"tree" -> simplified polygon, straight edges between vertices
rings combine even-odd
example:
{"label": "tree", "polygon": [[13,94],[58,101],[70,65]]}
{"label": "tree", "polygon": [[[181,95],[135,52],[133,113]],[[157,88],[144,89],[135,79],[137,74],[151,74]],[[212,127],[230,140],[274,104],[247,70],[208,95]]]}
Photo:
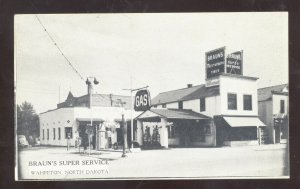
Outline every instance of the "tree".
{"label": "tree", "polygon": [[27,139],[31,136],[34,138],[39,137],[39,118],[34,109],[32,104],[28,102],[24,101],[21,105],[17,105],[17,134],[20,135],[25,135]]}

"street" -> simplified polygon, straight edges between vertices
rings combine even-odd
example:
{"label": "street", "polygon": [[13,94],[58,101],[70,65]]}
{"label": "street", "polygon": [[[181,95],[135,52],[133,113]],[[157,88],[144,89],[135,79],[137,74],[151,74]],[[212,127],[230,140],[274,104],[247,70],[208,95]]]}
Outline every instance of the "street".
{"label": "street", "polygon": [[[175,148],[156,150],[143,150],[140,152],[127,153],[127,157],[121,158],[122,151],[98,151],[92,150],[90,156],[87,154],[79,154],[78,149],[72,148],[68,151],[65,147],[34,147],[22,149],[19,153],[20,176],[24,179],[56,179],[89,178],[101,179],[105,178],[116,179],[121,179],[128,178],[133,179],[162,178],[213,178],[219,179],[222,178],[251,178],[255,177],[264,178],[275,178],[282,177],[286,178],[289,175],[285,159],[286,155],[286,145],[282,144],[274,145],[251,146],[235,147],[209,148]],[[58,172],[36,172],[35,175],[29,174],[32,169],[28,164],[39,166],[35,163],[46,163],[50,164],[51,162],[57,164],[55,171],[68,169],[68,173]],[[73,165],[82,162],[89,161],[89,165]],[[50,165],[44,165],[44,171],[47,171]],[[59,167],[58,164],[65,164],[69,165],[64,167]]]}

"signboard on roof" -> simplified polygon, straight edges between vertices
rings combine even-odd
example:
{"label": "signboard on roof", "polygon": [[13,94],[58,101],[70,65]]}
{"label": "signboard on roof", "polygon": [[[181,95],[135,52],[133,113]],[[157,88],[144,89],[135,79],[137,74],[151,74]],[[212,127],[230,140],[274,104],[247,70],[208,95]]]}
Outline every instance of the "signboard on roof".
{"label": "signboard on roof", "polygon": [[243,75],[243,53],[242,51],[238,51],[233,53],[232,53],[227,56],[226,63],[226,73],[234,74]]}
{"label": "signboard on roof", "polygon": [[208,79],[217,76],[221,73],[224,73],[225,71],[225,47],[223,47],[207,52],[206,53],[206,79]]}
{"label": "signboard on roof", "polygon": [[151,105],[151,101],[150,92],[146,89],[141,90],[137,91],[136,96],[135,94],[134,109],[136,111],[145,111],[150,109]]}

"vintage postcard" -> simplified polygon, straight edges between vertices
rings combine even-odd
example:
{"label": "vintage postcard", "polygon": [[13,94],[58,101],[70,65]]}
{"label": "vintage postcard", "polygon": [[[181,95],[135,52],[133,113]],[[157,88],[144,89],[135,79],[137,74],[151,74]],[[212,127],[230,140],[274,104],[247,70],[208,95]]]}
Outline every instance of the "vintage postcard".
{"label": "vintage postcard", "polygon": [[14,16],[14,48],[16,101],[15,106],[15,179],[19,181],[28,180],[75,180],[97,179],[101,180],[140,179],[190,179],[289,178],[289,94],[288,71],[288,12],[237,12],[235,13],[125,13],[103,14],[21,14]]}

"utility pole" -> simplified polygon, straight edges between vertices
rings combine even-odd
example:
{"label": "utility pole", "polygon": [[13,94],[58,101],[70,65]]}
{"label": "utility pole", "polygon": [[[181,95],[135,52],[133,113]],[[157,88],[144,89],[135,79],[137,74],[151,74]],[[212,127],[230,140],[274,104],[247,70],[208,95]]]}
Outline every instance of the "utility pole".
{"label": "utility pole", "polygon": [[133,93],[134,91],[138,91],[138,90],[147,88],[150,86],[147,86],[139,88],[133,89],[132,86],[132,77],[130,77],[130,89],[122,89],[125,90],[130,91],[131,103],[131,148],[133,148],[133,112],[134,106]]}
{"label": "utility pole", "polygon": [[[92,128],[93,124],[93,119],[92,104],[92,98],[93,88],[91,80],[94,79],[93,84],[94,82],[94,85],[100,84],[99,83],[96,79],[96,78],[91,76],[87,78],[86,83],[88,87],[89,99],[89,106],[91,115],[90,124]],[[91,152],[91,136],[92,135],[88,134],[89,150],[89,156]]]}
{"label": "utility pole", "polygon": [[124,109],[123,104],[124,104],[126,103],[121,101],[123,100],[119,99],[118,99],[120,102],[122,109],[122,116],[121,125],[122,129],[123,141],[123,150],[121,158],[122,157],[127,157],[125,149],[126,148],[125,146],[127,138],[125,134],[126,130],[125,129],[126,123],[125,125],[124,114]]}

